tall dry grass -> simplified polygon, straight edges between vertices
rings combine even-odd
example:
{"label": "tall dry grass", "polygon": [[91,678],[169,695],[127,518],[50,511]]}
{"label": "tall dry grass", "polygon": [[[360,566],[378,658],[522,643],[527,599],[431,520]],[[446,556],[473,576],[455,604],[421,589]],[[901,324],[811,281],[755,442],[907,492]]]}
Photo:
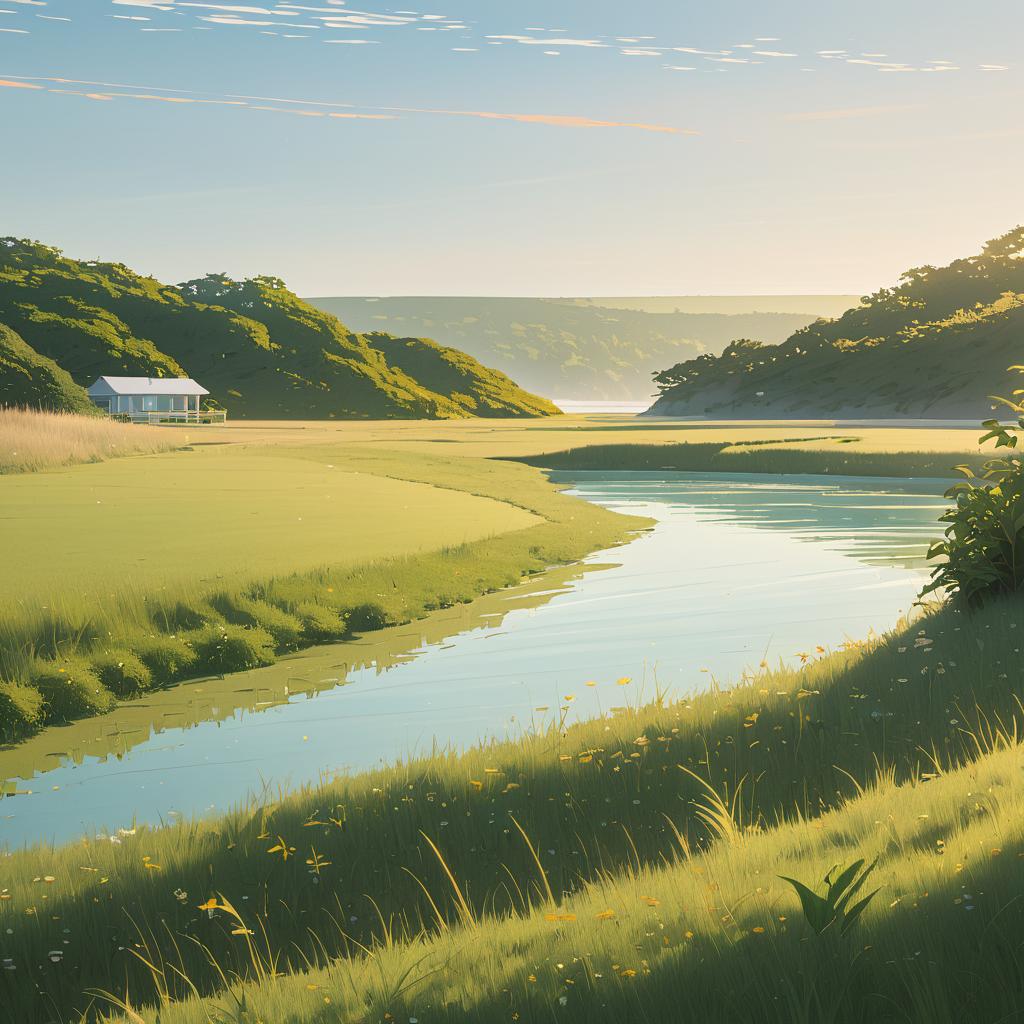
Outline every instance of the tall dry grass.
{"label": "tall dry grass", "polygon": [[31,472],[80,463],[96,462],[127,455],[148,454],[171,450],[183,444],[183,436],[158,428],[121,423],[101,417],[18,408],[0,408],[0,474]]}

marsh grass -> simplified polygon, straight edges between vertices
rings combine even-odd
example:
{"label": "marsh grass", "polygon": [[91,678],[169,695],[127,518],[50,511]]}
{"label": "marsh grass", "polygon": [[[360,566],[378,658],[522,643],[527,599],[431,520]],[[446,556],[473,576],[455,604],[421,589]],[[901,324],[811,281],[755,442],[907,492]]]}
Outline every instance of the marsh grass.
{"label": "marsh grass", "polygon": [[[201,584],[164,585],[137,577],[118,582],[112,594],[80,595],[70,588],[44,603],[26,600],[5,603],[0,615],[0,684],[37,688],[68,660],[99,676],[108,694],[123,699],[200,674],[221,674],[271,663],[279,655],[320,642],[345,639],[375,629],[406,622],[520,582],[522,578],[619,543],[633,531],[648,526],[648,520],[621,515],[558,492],[536,471],[466,459],[407,458],[387,452],[356,456],[336,450],[300,452],[296,459],[331,459],[362,474],[391,477],[493,499],[533,513],[535,525],[464,543],[406,555],[369,558],[365,563],[329,565],[302,573],[261,577],[257,567],[230,584],[213,579]],[[0,741],[16,741],[39,727],[94,713],[110,703],[99,693],[93,703],[50,684],[41,710],[12,699],[0,700]],[[110,651],[121,656],[111,665]]]}
{"label": "marsh grass", "polygon": [[[516,1011],[522,1020],[905,1020],[909,1001],[926,999],[930,956],[951,1023],[973,998],[986,1010],[1010,1005],[1008,990],[978,994],[995,969],[1018,971],[1014,952],[1002,949],[991,963],[959,946],[1024,924],[1011,897],[1019,883],[1023,797],[1012,782],[1020,773],[1022,602],[1006,598],[971,616],[943,606],[886,635],[833,652],[803,652],[803,669],[761,667],[735,687],[566,727],[569,700],[553,723],[512,742],[434,755],[250,805],[220,818],[12,853],[4,863],[0,926],[13,928],[2,945],[16,969],[0,973],[3,997],[28,1022],[86,1007],[85,989],[131,994],[133,1007],[164,1001],[160,1021],[208,1021],[242,991],[252,1020],[314,1022],[400,1019],[496,1021]],[[871,884],[884,887],[842,946],[802,928],[795,894],[778,874],[812,885],[835,864],[881,856]],[[257,976],[239,926],[251,932],[284,979]],[[699,1017],[697,999],[713,1001],[718,1016]],[[210,999],[203,1010],[177,1003],[199,995]],[[243,917],[241,926],[218,908],[230,904]],[[863,982],[868,964],[886,980]],[[857,1015],[839,1012],[856,993]]]}
{"label": "marsh grass", "polygon": [[[204,935],[223,934],[218,993],[208,998],[166,995],[131,1014],[117,1013],[110,998],[97,1001],[118,1022],[180,1024],[262,1020],[279,1024],[378,1024],[407,1020],[483,1024],[499,1021],[649,1024],[656,1022],[803,1024],[910,1021],[947,1024],[1012,1020],[1019,1016],[1024,993],[1024,969],[1019,940],[1024,914],[1019,894],[1024,841],[1024,796],[1018,784],[1024,761],[1019,745],[934,780],[895,787],[882,780],[834,811],[750,835],[742,845],[718,844],[702,856],[674,856],[647,867],[604,874],[563,900],[556,911],[503,912],[485,923],[453,921],[446,929],[391,930],[334,958],[315,952],[296,971],[273,976],[266,965],[283,968],[291,953],[263,937],[256,912],[225,901],[203,925]],[[878,858],[871,882],[880,889],[851,930],[814,934],[790,885],[779,876],[817,879],[852,856]],[[159,966],[159,978],[177,978],[180,961],[154,961],[148,937],[136,952]]]}
{"label": "marsh grass", "polygon": [[856,437],[824,437],[816,439],[778,440],[771,441],[743,440],[652,445],[642,444],[589,445],[546,454],[509,458],[534,466],[558,470],[617,470],[829,475],[846,476],[950,478],[954,465],[960,464],[981,470],[985,457],[956,452],[894,451],[866,452],[849,449]]}
{"label": "marsh grass", "polygon": [[32,472],[80,463],[97,462],[112,458],[169,451],[188,443],[182,434],[158,428],[119,423],[104,417],[6,407],[0,407],[0,474]]}

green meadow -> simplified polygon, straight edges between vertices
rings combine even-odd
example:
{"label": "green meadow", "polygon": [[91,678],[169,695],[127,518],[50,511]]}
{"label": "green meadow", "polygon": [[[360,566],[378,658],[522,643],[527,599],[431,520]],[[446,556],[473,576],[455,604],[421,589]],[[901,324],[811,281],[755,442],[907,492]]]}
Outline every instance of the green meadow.
{"label": "green meadow", "polygon": [[536,469],[499,463],[317,445],[304,448],[212,446],[6,477],[0,490],[0,511],[9,527],[0,537],[0,554],[7,569],[0,584],[0,728],[13,740],[45,725],[112,710],[116,702],[180,680],[270,664],[282,653],[412,619],[514,583],[524,576],[618,542],[643,523],[557,493]]}
{"label": "green meadow", "polygon": [[245,424],[210,431],[128,427],[90,418],[37,414],[36,448],[24,443],[27,413],[6,413],[3,422],[11,448],[0,493],[0,514],[10,527],[0,537],[5,572],[0,579],[0,735],[14,742],[48,725],[108,712],[122,701],[198,675],[214,675],[271,664],[281,654],[415,618],[512,584],[524,576],[624,540],[644,524],[558,493],[537,468],[612,468],[940,476],[955,462],[978,462],[975,432],[867,430],[851,433],[769,426],[700,428],[642,423],[623,417],[445,423]]}
{"label": "green meadow", "polygon": [[[601,683],[609,717],[567,725],[576,694],[568,688],[553,720],[511,741],[424,756],[249,803],[224,815],[7,852],[0,862],[0,1003],[12,1021],[171,1024],[351,1024],[520,1021],[989,1022],[1012,1019],[1024,995],[1019,945],[1024,841],[1019,781],[1024,603],[1010,595],[971,611],[936,602],[884,634],[803,652],[799,668],[760,664],[692,699],[644,698],[631,678]],[[222,705],[234,670],[268,663],[300,647],[376,634],[444,608],[474,609],[474,599],[621,541],[648,525],[559,493],[535,466],[943,475],[974,452],[950,434],[848,435],[822,430],[717,428],[713,437],[589,420],[555,427],[380,425],[227,428],[177,450],[2,478],[4,564],[16,567],[0,586],[3,713],[13,755],[29,732],[34,751],[53,750],[62,722],[115,709],[149,722],[173,684],[207,674]],[[814,903],[847,867],[845,914],[822,918]]]}
{"label": "green meadow", "polygon": [[[1012,937],[1024,922],[1018,896],[1021,865],[1020,643],[1024,606],[1011,598],[969,618],[949,608],[935,609],[881,637],[834,652],[809,652],[801,670],[755,667],[743,681],[686,701],[631,707],[631,681],[608,684],[624,707],[610,718],[546,730],[458,755],[445,753],[323,785],[217,818],[14,853],[5,861],[0,923],[11,929],[4,947],[19,967],[0,976],[19,1021],[98,1011],[116,1020],[152,1022],[466,1020],[736,1020],[833,1020],[997,1020],[1018,999],[1020,976]],[[879,890],[850,932],[815,935],[784,875],[815,888],[832,865],[878,859],[864,894]],[[921,1015],[925,998],[940,1016]]]}
{"label": "green meadow", "polygon": [[219,586],[334,566],[348,566],[385,557],[404,557],[536,525],[538,516],[490,497],[348,469],[331,462],[338,451],[312,458],[285,451],[210,448],[70,468],[60,473],[26,474],[3,481],[2,514],[11,527],[2,554],[8,570],[0,584],[0,602],[30,606],[82,600],[95,608],[125,592],[147,600],[163,592],[204,594]]}

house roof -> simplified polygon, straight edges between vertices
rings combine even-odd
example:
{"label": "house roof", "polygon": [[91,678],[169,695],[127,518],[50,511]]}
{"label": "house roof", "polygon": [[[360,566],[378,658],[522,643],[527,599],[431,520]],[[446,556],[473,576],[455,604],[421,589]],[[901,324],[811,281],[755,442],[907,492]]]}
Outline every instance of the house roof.
{"label": "house roof", "polygon": [[209,391],[190,378],[157,378],[101,376],[88,388],[89,397],[102,397],[114,395],[133,396],[158,395],[187,396],[208,395]]}

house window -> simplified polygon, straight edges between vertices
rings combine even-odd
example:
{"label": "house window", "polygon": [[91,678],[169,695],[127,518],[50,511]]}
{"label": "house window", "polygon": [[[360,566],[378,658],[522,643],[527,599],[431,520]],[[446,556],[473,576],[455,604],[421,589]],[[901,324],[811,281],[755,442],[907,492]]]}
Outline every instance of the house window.
{"label": "house window", "polygon": [[154,395],[142,396],[142,407],[143,411],[158,411],[158,397]]}

